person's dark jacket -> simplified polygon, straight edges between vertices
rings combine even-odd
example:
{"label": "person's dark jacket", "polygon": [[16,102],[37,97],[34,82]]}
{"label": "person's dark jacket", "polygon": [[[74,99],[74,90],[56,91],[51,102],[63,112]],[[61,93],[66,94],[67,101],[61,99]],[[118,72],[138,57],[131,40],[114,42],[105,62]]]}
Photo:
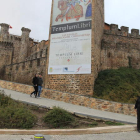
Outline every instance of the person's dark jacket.
{"label": "person's dark jacket", "polygon": [[32,81],[33,85],[38,85],[38,78],[36,77],[34,77]]}
{"label": "person's dark jacket", "polygon": [[137,109],[137,129],[140,133],[140,97],[138,97],[138,98],[135,105],[135,109]]}
{"label": "person's dark jacket", "polygon": [[140,108],[140,97],[138,97],[138,98],[135,105],[135,109],[136,109]]}
{"label": "person's dark jacket", "polygon": [[43,79],[40,77],[38,77],[38,86],[42,86],[43,82]]}

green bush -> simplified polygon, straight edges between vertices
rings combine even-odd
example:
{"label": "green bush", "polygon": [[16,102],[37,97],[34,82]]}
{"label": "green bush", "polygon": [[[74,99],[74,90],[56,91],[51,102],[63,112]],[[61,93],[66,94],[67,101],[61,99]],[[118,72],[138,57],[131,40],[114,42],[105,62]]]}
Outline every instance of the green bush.
{"label": "green bush", "polygon": [[13,101],[10,97],[10,96],[5,95],[4,92],[5,91],[0,91],[0,107],[5,107],[11,104]]}
{"label": "green bush", "polygon": [[66,126],[73,122],[74,122],[74,117],[71,115],[73,114],[71,114],[65,110],[58,107],[54,107],[53,110],[49,111],[45,116],[44,118],[44,122],[46,123],[51,127],[57,128],[60,127]]}
{"label": "green bush", "polygon": [[105,70],[100,72],[95,82],[94,91],[94,97],[104,99],[118,102],[129,103],[135,103],[136,100],[138,95],[140,95],[140,70],[129,68],[121,68],[117,70]]}
{"label": "green bush", "polygon": [[12,106],[9,106],[5,108],[1,108],[0,111],[0,128],[32,128],[34,125],[36,121],[36,117],[32,114],[31,113],[30,111],[25,108],[21,107],[22,106],[16,107],[16,108]]}
{"label": "green bush", "polygon": [[0,128],[32,128],[34,125],[36,121],[36,116],[35,116],[28,110],[26,106],[25,106],[21,103],[15,101],[10,98],[10,96],[4,95],[4,92],[0,91]]}

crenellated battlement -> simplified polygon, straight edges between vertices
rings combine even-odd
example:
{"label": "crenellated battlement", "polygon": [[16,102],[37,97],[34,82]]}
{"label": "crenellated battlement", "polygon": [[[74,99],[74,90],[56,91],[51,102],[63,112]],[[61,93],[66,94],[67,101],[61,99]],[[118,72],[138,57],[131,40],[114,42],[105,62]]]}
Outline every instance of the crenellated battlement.
{"label": "crenellated battlement", "polygon": [[29,37],[29,41],[34,41],[34,39],[30,38]]}
{"label": "crenellated battlement", "polygon": [[[15,81],[28,84],[31,84],[30,78],[31,80],[35,73],[40,72],[43,74],[46,70],[45,68],[47,56],[48,41],[43,40],[40,42],[36,41],[29,36],[31,31],[30,29],[23,27],[21,28],[22,34],[21,32],[21,36],[10,34],[9,33],[9,25],[7,24],[2,23],[1,25],[0,23],[1,28],[0,33],[0,50],[1,48],[0,54],[3,58],[2,61],[0,61],[0,73],[4,79],[9,80]],[[5,73],[1,73],[2,69]],[[23,75],[25,75],[29,78],[24,78],[26,77]],[[19,76],[14,76],[17,75]]]}
{"label": "crenellated battlement", "polygon": [[38,64],[36,63],[38,59],[39,60],[41,61],[45,59],[44,57],[40,57],[40,58],[30,60],[26,60],[22,62],[12,64],[6,65],[5,66],[5,67],[14,66],[15,67],[16,66],[20,67],[18,66],[22,66],[25,67],[23,66],[27,67],[31,67],[32,66],[31,63],[34,64],[32,63]]}
{"label": "crenellated battlement", "polygon": [[23,27],[21,29],[22,33],[23,31],[30,32],[31,32],[31,30],[27,28]]}
{"label": "crenellated battlement", "polygon": [[123,51],[125,50],[125,52],[132,50],[135,50],[140,51],[140,48],[138,43],[132,43],[134,42],[128,43],[130,42],[117,41],[119,42],[112,41],[108,41],[103,39],[102,42],[102,44],[101,49],[104,50],[102,49],[109,50],[109,49]]}
{"label": "crenellated battlement", "polygon": [[8,33],[9,35],[9,25],[4,23],[2,23],[0,24],[1,28],[0,35],[3,36],[7,35]]}
{"label": "crenellated battlement", "polygon": [[129,33],[129,27],[123,26],[119,29],[117,24],[111,24],[110,26],[110,30],[104,30],[104,34],[113,35],[121,36],[128,37],[136,38],[140,38],[139,30],[137,29],[131,29],[131,33]]}
{"label": "crenellated battlement", "polygon": [[0,26],[3,27],[9,28],[9,25],[5,23],[1,23]]}
{"label": "crenellated battlement", "polygon": [[21,37],[19,36],[14,35],[10,34],[6,35],[8,36],[2,37],[1,36],[0,41],[9,42],[13,42],[17,40],[17,41],[21,41]]}
{"label": "crenellated battlement", "polygon": [[28,60],[32,60],[40,58],[42,58],[46,57],[47,51],[47,49],[44,49],[40,50],[40,51],[35,53],[31,55],[27,58],[25,59]]}
{"label": "crenellated battlement", "polygon": [[21,41],[21,36],[13,35],[11,34],[7,36],[7,40],[13,42],[16,40]]}
{"label": "crenellated battlement", "polygon": [[110,30],[115,32],[116,31],[118,30],[118,25],[116,24],[111,24],[110,26]]}
{"label": "crenellated battlement", "polygon": [[12,48],[13,47],[13,43],[12,42],[8,42],[0,41],[0,47],[11,47]]}
{"label": "crenellated battlement", "polygon": [[130,33],[131,37],[133,37],[140,38],[139,34],[139,30],[137,29],[131,29],[131,35]]}
{"label": "crenellated battlement", "polygon": [[17,40],[21,41],[21,36],[13,35],[14,39]]}

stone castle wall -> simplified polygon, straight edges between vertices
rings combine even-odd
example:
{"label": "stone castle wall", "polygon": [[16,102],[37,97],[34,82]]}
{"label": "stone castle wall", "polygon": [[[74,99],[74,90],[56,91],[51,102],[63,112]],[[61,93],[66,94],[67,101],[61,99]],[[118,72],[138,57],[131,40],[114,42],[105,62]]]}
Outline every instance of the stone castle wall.
{"label": "stone castle wall", "polygon": [[136,69],[140,69],[140,39],[139,30],[135,29],[132,29],[130,34],[128,31],[128,27],[124,27],[123,25],[119,31],[118,29],[118,25],[113,24],[109,27],[111,27],[111,30],[106,30],[105,29],[104,34],[101,47],[101,70],[110,69],[117,69],[121,67],[131,67]]}
{"label": "stone castle wall", "polygon": [[[0,54],[1,58],[0,65],[0,79],[4,79],[10,81],[18,82],[24,84],[19,84],[0,80],[0,85],[4,88],[15,90],[29,94],[33,91],[33,87],[27,86],[32,84],[32,79],[35,73],[39,72],[43,74],[45,90],[44,88],[43,91],[42,96],[48,98],[88,107],[96,109],[129,115],[137,115],[134,109],[134,105],[130,104],[125,104],[107,101],[94,98],[90,97],[94,94],[94,82],[98,74],[101,70],[110,69],[117,69],[121,67],[132,67],[140,70],[140,39],[139,30],[133,29],[130,34],[127,27],[122,26],[121,29],[118,29],[118,25],[112,24],[104,24],[104,0],[92,0],[92,14],[93,18],[92,25],[92,35],[91,58],[91,74],[65,75],[48,75],[49,53],[50,45],[50,41],[46,41],[36,42],[29,37],[30,29],[24,28],[21,36],[17,36],[9,34],[9,26],[6,24],[0,24],[2,27],[0,33]],[[51,27],[52,23],[50,23],[50,33],[51,31]],[[27,83],[28,85],[22,85]],[[52,16],[51,19],[52,22]]]}
{"label": "stone castle wall", "polygon": [[0,79],[3,79],[4,78],[5,70],[5,66],[4,68],[5,64],[11,64],[13,55],[13,51],[14,47],[13,49],[13,43],[5,42],[0,42]]}
{"label": "stone castle wall", "polygon": [[[110,25],[109,29],[104,30],[103,36],[98,36],[101,34],[94,29],[98,27],[96,27],[99,23],[95,24],[93,22],[93,30],[95,30],[95,34],[92,34],[92,40],[94,45],[92,45],[92,60],[92,73],[95,74],[87,75],[46,75],[47,69],[46,63],[49,58],[49,52],[48,48],[49,44],[49,41],[34,42],[30,38],[30,45],[28,53],[28,57],[22,62],[18,62],[20,46],[21,41],[21,37],[13,35],[9,35],[4,39],[8,42],[0,41],[0,50],[1,48],[0,54],[1,58],[0,65],[0,71],[1,79],[3,79],[27,84],[31,84],[31,80],[36,72],[41,72],[44,77],[44,81],[47,80],[46,85],[47,88],[61,91],[66,92],[85,95],[92,95],[93,93],[94,83],[99,71],[107,69],[116,69],[122,67],[132,67],[138,69],[140,68],[140,62],[139,64],[140,56],[140,43],[139,45],[140,39],[139,30],[133,29],[130,34],[128,31],[128,27],[121,27],[121,29],[118,29],[118,26],[114,24]],[[98,15],[97,21],[100,21],[103,15],[100,15],[100,18]],[[44,65],[39,66],[36,65],[40,63]],[[25,75],[30,78],[25,78],[24,75]],[[102,28],[100,27],[97,29],[99,30]],[[26,69],[23,68],[26,67]]]}
{"label": "stone castle wall", "polygon": [[[30,49],[28,57],[26,58],[27,60],[33,56],[34,55],[40,52],[44,52],[44,49],[45,51],[48,47],[48,45],[49,41],[46,41],[44,40],[38,43],[34,43],[32,46],[31,48],[30,46]],[[46,51],[46,53],[47,53],[47,52]]]}
{"label": "stone castle wall", "polygon": [[[86,96],[78,95],[70,93],[64,92],[62,92],[55,90],[43,88],[43,91],[41,95],[43,97],[50,99],[61,101],[68,103],[72,103],[73,104],[87,107],[99,110],[106,111],[123,114],[127,115],[136,116],[136,110],[134,108],[134,104],[127,104],[115,102],[99,99]],[[24,93],[29,94],[34,90],[33,87],[28,85],[11,82],[0,80],[0,87],[8,89],[13,90]]]}
{"label": "stone castle wall", "polygon": [[[94,91],[94,82],[98,74],[101,70],[110,69],[116,69],[122,67],[132,67],[138,69],[140,68],[140,62],[139,64],[140,56],[140,39],[139,30],[133,29],[130,34],[127,27],[122,26],[121,29],[118,29],[118,25],[112,24],[111,25],[104,23],[104,0],[92,0],[92,14],[93,18],[92,25],[92,35],[91,58],[91,74],[81,74],[75,75],[71,74],[61,75],[48,75],[49,53],[50,41],[46,41],[36,42],[29,37],[30,29],[22,28],[22,35],[18,36],[9,34],[9,26],[6,24],[1,24],[0,39],[0,50],[1,48],[0,55],[4,57],[2,57],[0,63],[0,75],[4,75],[3,79],[27,84],[31,84],[31,80],[36,72],[40,72],[43,74],[44,78],[45,87],[51,89],[63,92],[73,93],[75,94],[92,96]],[[52,23],[50,23],[50,33],[51,31],[51,27]]]}
{"label": "stone castle wall", "polygon": [[[45,68],[46,62],[46,49],[44,50],[39,52],[33,55],[31,55],[31,57],[26,60],[26,61],[5,66],[5,75],[4,79],[8,81],[10,81],[26,84],[32,85],[32,79],[36,73],[41,73],[43,76],[43,78],[45,77],[45,70],[46,66]],[[44,80],[46,79],[44,79],[42,79]]]}
{"label": "stone castle wall", "polygon": [[[30,48],[31,47],[33,43],[33,39],[29,38],[29,34],[27,37],[26,32],[27,31],[23,32],[22,30],[22,35],[20,36],[9,34],[9,25],[7,24],[2,23],[1,25],[0,23],[1,28],[0,33],[0,42],[5,42],[12,43],[14,48],[13,56],[12,61],[12,63],[17,63],[22,61],[20,56],[22,55],[20,54],[27,54],[27,58],[29,56]],[[29,41],[27,44],[27,40],[24,40],[25,36],[26,36],[26,37]],[[26,53],[24,50],[21,49],[26,48],[27,48],[27,49]],[[23,28],[26,30],[26,29],[28,30],[27,28]],[[25,61],[24,59],[23,61]]]}
{"label": "stone castle wall", "polygon": [[48,41],[35,42],[34,40],[29,37],[29,34],[31,30],[27,28],[22,27],[22,35],[20,36],[9,34],[9,25],[7,24],[2,23],[1,25],[0,23],[1,28],[0,33],[0,54],[1,58],[0,65],[0,79],[6,79],[4,80],[19,82],[19,83],[32,84],[32,79],[37,72],[42,73],[44,77],[45,73],[46,57],[46,56],[48,45]]}

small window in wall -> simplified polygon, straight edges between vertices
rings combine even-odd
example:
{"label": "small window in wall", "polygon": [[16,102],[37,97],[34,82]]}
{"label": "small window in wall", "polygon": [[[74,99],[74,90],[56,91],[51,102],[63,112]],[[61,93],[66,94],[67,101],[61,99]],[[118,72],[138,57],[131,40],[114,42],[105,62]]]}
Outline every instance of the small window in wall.
{"label": "small window in wall", "polygon": [[35,58],[37,58],[37,53],[35,53]]}
{"label": "small window in wall", "polygon": [[32,67],[32,61],[30,61],[30,65],[28,66]]}
{"label": "small window in wall", "polygon": [[132,68],[132,57],[128,56],[128,62],[129,68]]}
{"label": "small window in wall", "polygon": [[22,68],[23,71],[25,68],[25,63],[23,63]]}
{"label": "small window in wall", "polygon": [[40,66],[40,59],[37,59],[37,66]]}
{"label": "small window in wall", "polygon": [[43,54],[42,50],[40,53],[40,57],[42,57],[42,52]]}
{"label": "small window in wall", "polygon": [[111,53],[109,51],[108,56],[109,59],[111,57]]}
{"label": "small window in wall", "polygon": [[20,69],[19,68],[18,64],[16,67],[16,70]]}

